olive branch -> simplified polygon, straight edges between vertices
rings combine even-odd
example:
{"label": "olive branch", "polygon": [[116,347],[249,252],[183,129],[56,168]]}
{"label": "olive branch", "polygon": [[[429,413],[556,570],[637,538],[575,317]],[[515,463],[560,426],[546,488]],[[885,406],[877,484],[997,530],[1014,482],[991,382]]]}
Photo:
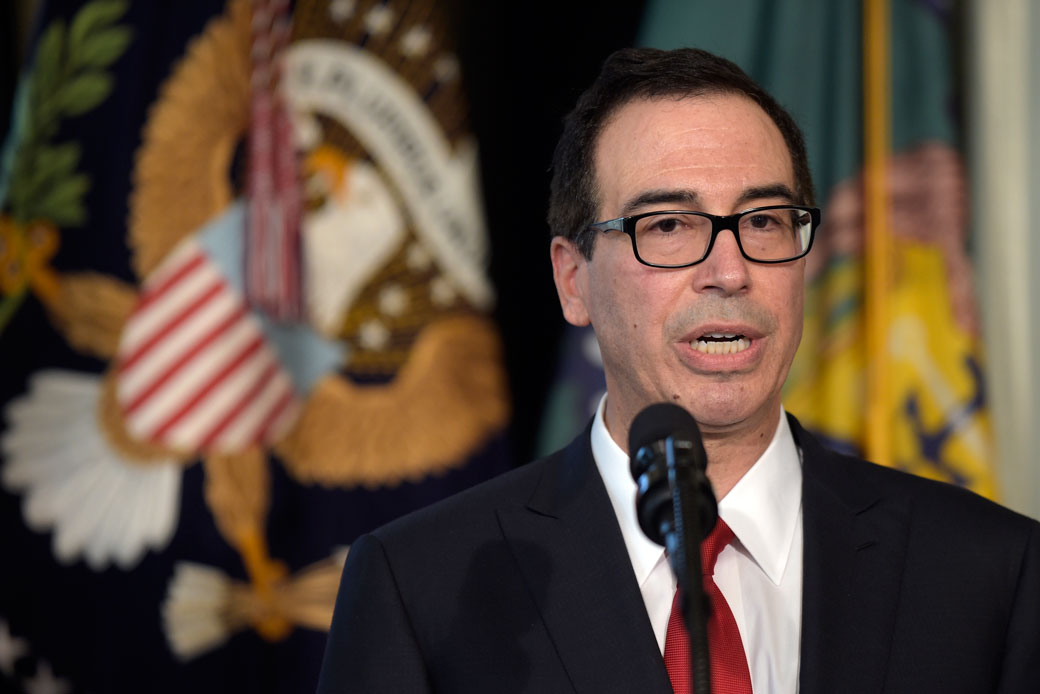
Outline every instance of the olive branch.
{"label": "olive branch", "polygon": [[106,69],[123,54],[132,39],[132,29],[114,24],[126,13],[127,3],[123,0],[95,0],[83,6],[75,15],[67,29],[64,20],[54,20],[43,33],[36,48],[28,93],[29,119],[15,158],[9,192],[11,216],[21,225],[36,219],[46,219],[61,227],[83,225],[87,216],[82,200],[90,185],[89,176],[77,172],[81,156],[81,147],[75,142],[53,144],[63,119],[82,115],[95,108],[108,97],[114,86],[114,79]]}
{"label": "olive branch", "polygon": [[[26,228],[30,222],[44,220],[58,227],[82,226],[87,218],[84,197],[90,187],[90,177],[78,171],[82,149],[77,142],[54,143],[63,119],[82,115],[97,107],[113,91],[114,79],[106,69],[123,54],[133,37],[132,28],[115,24],[127,11],[125,0],[92,0],[79,9],[67,28],[64,20],[58,19],[50,23],[38,41],[28,80],[25,119],[17,119],[23,126],[15,129],[14,154],[7,191],[7,200],[0,199],[0,208],[7,207],[14,224],[9,228],[18,239],[0,239],[0,255],[7,255],[6,263],[26,273]],[[0,297],[0,335],[4,330],[28,294],[28,282],[23,282],[20,287]]]}

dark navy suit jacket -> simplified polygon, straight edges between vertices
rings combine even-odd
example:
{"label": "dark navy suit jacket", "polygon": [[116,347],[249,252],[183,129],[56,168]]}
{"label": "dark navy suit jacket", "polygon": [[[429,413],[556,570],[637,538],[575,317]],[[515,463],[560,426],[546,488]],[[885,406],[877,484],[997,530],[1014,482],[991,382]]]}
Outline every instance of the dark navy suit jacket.
{"label": "dark navy suit jacket", "polygon": [[[671,688],[609,498],[593,461],[587,430],[564,450],[401,519],[357,540],[348,554],[319,684],[319,692],[405,692],[670,693]],[[826,450],[791,417],[792,430],[803,455],[804,555],[800,690],[803,694],[1040,692],[1040,524],[958,488],[894,471]]]}

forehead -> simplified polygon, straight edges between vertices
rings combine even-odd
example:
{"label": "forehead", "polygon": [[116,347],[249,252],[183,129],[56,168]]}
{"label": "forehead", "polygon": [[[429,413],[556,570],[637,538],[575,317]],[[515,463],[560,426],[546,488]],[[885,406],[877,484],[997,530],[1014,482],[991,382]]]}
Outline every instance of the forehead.
{"label": "forehead", "polygon": [[780,185],[794,189],[794,175],[790,154],[780,131],[761,107],[743,95],[719,93],[680,98],[635,99],[622,106],[605,124],[596,143],[595,155],[596,179],[602,215],[618,216],[627,201],[651,191],[685,191],[692,194],[706,206],[724,207],[749,189]]}

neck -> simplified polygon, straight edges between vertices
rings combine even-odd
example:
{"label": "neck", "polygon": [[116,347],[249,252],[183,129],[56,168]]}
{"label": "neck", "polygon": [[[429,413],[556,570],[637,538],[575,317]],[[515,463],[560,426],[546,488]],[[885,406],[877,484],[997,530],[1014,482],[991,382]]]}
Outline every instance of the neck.
{"label": "neck", "polygon": [[772,440],[779,422],[779,411],[765,422],[740,436],[706,431],[701,431],[708,462],[706,473],[711,483],[717,499],[723,499],[729,492],[762,456]]}
{"label": "neck", "polygon": [[[760,458],[770,444],[779,424],[779,402],[776,408],[769,408],[765,414],[726,428],[707,427],[698,422],[708,460],[706,474],[712,485],[716,498],[721,501]],[[609,397],[604,412],[605,424],[615,442],[628,453],[628,425],[621,423],[623,419],[611,408]]]}

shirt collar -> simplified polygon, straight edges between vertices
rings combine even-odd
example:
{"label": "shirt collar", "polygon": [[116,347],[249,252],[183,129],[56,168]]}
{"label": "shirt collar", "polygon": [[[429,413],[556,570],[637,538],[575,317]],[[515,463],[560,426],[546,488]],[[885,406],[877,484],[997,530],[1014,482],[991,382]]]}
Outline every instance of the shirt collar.
{"label": "shirt collar", "polygon": [[799,451],[794,441],[786,415],[781,406],[778,426],[768,447],[758,460],[719,503],[719,512],[749,555],[775,585],[779,585],[787,565],[801,507],[802,471]]}
{"label": "shirt collar", "polygon": [[[787,564],[800,510],[802,474],[799,453],[782,407],[778,426],[767,449],[751,468],[719,503],[719,512],[746,551],[773,583],[779,585]],[[635,510],[636,483],[630,475],[629,457],[612,438],[605,425],[604,414],[606,395],[599,403],[591,431],[591,446],[594,459],[611,501],[639,586],[643,584],[664,554],[664,549],[646,537],[639,526]]]}
{"label": "shirt collar", "polygon": [[648,539],[639,526],[635,508],[637,486],[630,473],[629,457],[612,438],[606,427],[603,413],[606,399],[605,394],[598,405],[591,432],[591,446],[594,459],[605,486],[619,524],[638,583],[641,588],[652,570],[664,555],[664,548]]}

